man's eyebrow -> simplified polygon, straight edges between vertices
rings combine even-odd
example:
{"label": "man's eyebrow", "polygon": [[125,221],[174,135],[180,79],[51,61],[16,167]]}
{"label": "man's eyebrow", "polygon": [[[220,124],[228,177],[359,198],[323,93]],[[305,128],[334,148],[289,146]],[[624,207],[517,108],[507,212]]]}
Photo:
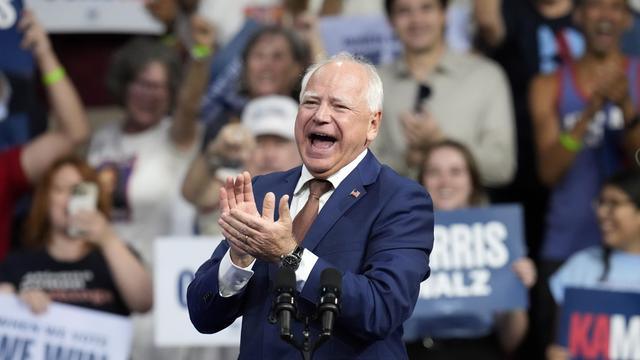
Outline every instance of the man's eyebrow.
{"label": "man's eyebrow", "polygon": [[348,104],[352,103],[348,99],[344,97],[334,96],[330,96],[330,101],[332,102],[336,102],[344,104]]}
{"label": "man's eyebrow", "polygon": [[302,98],[303,100],[310,97],[315,98],[319,97],[319,96],[316,92],[310,91],[305,91],[302,96]]}

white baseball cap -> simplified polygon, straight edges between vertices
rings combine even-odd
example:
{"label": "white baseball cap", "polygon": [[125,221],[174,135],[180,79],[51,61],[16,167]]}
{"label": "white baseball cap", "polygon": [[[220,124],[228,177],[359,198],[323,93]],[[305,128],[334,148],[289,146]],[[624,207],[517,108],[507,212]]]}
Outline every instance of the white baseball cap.
{"label": "white baseball cap", "polygon": [[242,114],[242,124],[252,132],[254,136],[265,135],[276,135],[291,140],[295,140],[294,131],[295,121],[298,109],[298,103],[289,97],[276,95],[270,95],[257,98],[249,102],[246,106]]}

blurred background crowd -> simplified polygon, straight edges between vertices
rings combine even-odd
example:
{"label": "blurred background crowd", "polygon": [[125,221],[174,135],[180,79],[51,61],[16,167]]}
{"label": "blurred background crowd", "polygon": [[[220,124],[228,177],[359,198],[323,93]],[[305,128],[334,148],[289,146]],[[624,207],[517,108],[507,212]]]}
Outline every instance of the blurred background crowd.
{"label": "blurred background crowd", "polygon": [[[327,20],[375,17],[393,32],[396,51],[384,58],[367,54],[378,67],[385,93],[380,133],[372,147],[373,154],[396,171],[423,184],[431,194],[436,211],[485,206],[494,203],[520,203],[523,207],[528,256],[515,262],[513,270],[530,290],[531,308],[490,315],[483,331],[451,335],[434,334],[407,346],[412,359],[566,359],[564,350],[553,344],[553,332],[564,286],[601,284],[640,288],[640,212],[640,179],[638,157],[640,146],[640,59],[640,4],[634,0],[151,0],[144,8],[165,30],[146,36],[130,33],[47,33],[38,13],[25,7],[17,16],[21,47],[32,55],[36,73],[31,78],[0,71],[0,292],[17,293],[34,312],[43,312],[52,300],[135,317],[133,359],[223,359],[237,357],[234,349],[190,348],[161,348],[153,345],[152,278],[154,241],[158,236],[199,234],[218,235],[218,190],[227,177],[245,169],[255,176],[300,165],[293,132],[302,75],[309,65],[336,52],[329,44],[341,30],[321,25]],[[95,183],[96,210],[69,211],[69,202],[79,183]],[[68,286],[68,273],[91,271],[80,292]]]}

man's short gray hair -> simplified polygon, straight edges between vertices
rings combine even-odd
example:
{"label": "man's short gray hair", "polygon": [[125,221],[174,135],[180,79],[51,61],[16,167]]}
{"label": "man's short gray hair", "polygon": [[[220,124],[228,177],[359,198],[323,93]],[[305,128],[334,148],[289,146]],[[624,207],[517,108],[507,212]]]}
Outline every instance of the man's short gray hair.
{"label": "man's short gray hair", "polygon": [[368,76],[368,86],[366,96],[366,100],[368,104],[369,110],[373,112],[382,111],[383,95],[383,89],[382,82],[374,66],[367,60],[359,56],[355,56],[347,52],[341,52],[336,55],[312,65],[308,68],[302,80],[299,99],[302,103],[302,97],[306,89],[307,84],[312,75],[320,68],[330,63],[346,61],[355,63],[363,67]]}

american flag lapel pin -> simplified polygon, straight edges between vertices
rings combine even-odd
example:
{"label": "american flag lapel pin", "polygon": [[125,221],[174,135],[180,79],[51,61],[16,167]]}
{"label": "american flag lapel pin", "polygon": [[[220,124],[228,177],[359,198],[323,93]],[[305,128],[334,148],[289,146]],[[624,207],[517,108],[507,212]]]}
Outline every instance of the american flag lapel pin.
{"label": "american flag lapel pin", "polygon": [[360,192],[357,190],[355,189],[354,188],[350,194],[352,197],[357,198],[360,196]]}

